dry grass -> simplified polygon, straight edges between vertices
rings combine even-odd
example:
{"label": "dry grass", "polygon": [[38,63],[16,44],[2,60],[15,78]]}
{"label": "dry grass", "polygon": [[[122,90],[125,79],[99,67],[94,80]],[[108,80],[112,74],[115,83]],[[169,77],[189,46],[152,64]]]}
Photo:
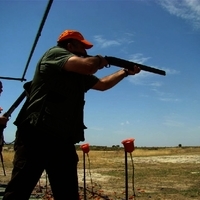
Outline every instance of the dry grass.
{"label": "dry grass", "polygon": [[[159,200],[186,200],[191,199],[195,200],[200,199],[200,148],[192,148],[172,148],[136,149],[131,155],[127,153],[128,161],[128,195],[129,199],[139,199],[144,200],[148,199]],[[109,151],[94,151],[90,150],[87,157],[85,153],[86,183],[88,192],[87,193],[87,199],[111,199],[120,200],[125,199],[125,176],[124,159],[125,155],[123,150]],[[79,173],[79,178],[80,186],[83,187],[83,152],[78,149],[79,161],[78,167]],[[7,171],[11,170],[13,154],[13,152],[5,151],[3,152],[6,169]],[[2,183],[8,181],[9,175],[5,178],[1,173],[0,177]],[[132,154],[134,166],[132,165],[131,158]],[[79,191],[83,196],[83,190]],[[136,196],[133,196],[134,192]]]}
{"label": "dry grass", "polygon": [[[131,158],[129,154],[127,154],[128,162],[128,197],[131,199],[135,193],[136,195],[133,199],[143,199],[141,200],[150,199],[158,200],[165,199],[178,199],[176,200],[200,199],[200,159],[198,163],[189,160],[191,156],[200,156],[200,148],[162,148],[160,149],[136,149],[132,154],[134,165],[132,166]],[[90,167],[86,155],[86,168],[91,170],[91,178],[95,184],[101,185],[98,189],[105,194],[111,199],[125,199],[125,163],[124,159],[125,155],[123,150],[119,151],[90,151],[89,153]],[[79,163],[79,169],[83,170],[83,153],[79,150],[78,152],[80,160]],[[174,158],[173,162],[165,160],[170,158]],[[164,158],[165,163],[157,159]],[[91,187],[89,179],[86,184]],[[87,173],[86,177],[90,178],[90,174]]]}

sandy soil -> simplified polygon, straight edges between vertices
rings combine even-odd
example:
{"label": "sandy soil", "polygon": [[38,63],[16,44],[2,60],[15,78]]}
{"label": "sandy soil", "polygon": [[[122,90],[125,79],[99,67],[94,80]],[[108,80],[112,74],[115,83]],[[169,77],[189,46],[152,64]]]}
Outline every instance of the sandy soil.
{"label": "sandy soil", "polygon": [[[116,200],[120,199],[121,200],[125,199],[125,190],[122,192],[115,188],[115,192],[113,192],[112,181],[117,182],[118,180],[117,178],[110,175],[102,175],[101,172],[105,170],[108,171],[108,168],[104,169],[103,168],[96,170],[97,169],[91,170],[86,169],[86,184],[91,185],[91,181],[95,185],[93,189],[88,187],[89,194],[87,192],[88,199],[109,199]],[[129,199],[139,199],[144,200],[148,199],[161,200],[171,200],[182,200],[191,199],[196,200],[200,199],[200,193],[193,197],[189,198],[178,195],[177,191],[173,191],[173,187],[169,188],[169,186],[165,187],[165,185],[159,185],[159,180],[156,181],[158,185],[154,188],[159,188],[159,191],[154,190],[154,189],[144,184],[143,187],[145,187],[145,191],[137,188],[136,191],[137,195],[135,197],[129,195]],[[174,155],[172,156],[161,156],[139,157],[133,157],[134,164],[146,164],[144,165],[151,164],[167,164],[171,163],[176,164],[200,164],[200,155]],[[46,183],[46,175],[44,172],[36,188],[35,189],[34,194],[31,199],[37,198],[38,200],[45,199],[42,193],[47,192],[49,187],[48,184],[48,180]],[[78,170],[80,186],[80,192],[82,195],[83,200],[83,187],[84,183],[83,174],[83,169]],[[196,175],[200,176],[200,168],[194,171],[190,171],[190,173]],[[91,196],[91,192],[92,190],[96,192],[98,191],[98,195]],[[112,158],[117,162],[125,162],[121,159],[117,158]],[[49,191],[46,199],[52,199]],[[176,188],[181,187],[179,188],[183,189],[183,184],[179,186],[177,182]],[[7,170],[7,176],[10,176],[10,172]],[[3,176],[2,171],[0,173],[1,178]],[[119,184],[119,188],[123,186]],[[162,184],[165,182],[162,180]],[[133,189],[132,187],[128,189]],[[155,193],[160,193],[156,195]],[[189,185],[186,186],[189,187]],[[47,189],[46,187],[47,184]]]}

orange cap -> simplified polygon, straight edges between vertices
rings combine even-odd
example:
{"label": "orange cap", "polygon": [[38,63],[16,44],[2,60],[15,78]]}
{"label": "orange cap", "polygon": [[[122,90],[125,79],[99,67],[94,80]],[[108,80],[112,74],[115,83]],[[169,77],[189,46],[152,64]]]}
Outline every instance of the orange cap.
{"label": "orange cap", "polygon": [[61,33],[57,41],[58,42],[63,41],[67,39],[74,39],[78,40],[82,43],[84,44],[85,48],[86,49],[88,49],[94,46],[88,41],[84,39],[83,35],[79,32],[75,30],[65,30],[65,31]]}

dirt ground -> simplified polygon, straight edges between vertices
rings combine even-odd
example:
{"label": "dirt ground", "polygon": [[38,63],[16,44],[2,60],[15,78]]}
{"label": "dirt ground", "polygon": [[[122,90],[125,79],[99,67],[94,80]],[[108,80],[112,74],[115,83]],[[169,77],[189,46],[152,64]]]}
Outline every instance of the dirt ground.
{"label": "dirt ground", "polygon": [[[106,198],[115,200],[120,199],[120,200],[128,198],[129,199],[139,199],[144,200],[148,199],[159,200],[189,200],[187,199],[200,200],[200,155],[176,155],[174,156],[159,156],[141,157],[137,157],[133,158],[134,166],[128,164],[128,189],[126,188],[125,181],[125,169],[120,168],[112,169],[102,169],[91,170],[91,177],[93,182],[99,184],[96,184],[96,190],[98,194],[98,188],[100,193],[104,198],[100,199],[106,199]],[[117,162],[124,162],[118,158],[112,158]],[[83,177],[83,174],[80,170],[79,175],[81,181]],[[90,184],[90,174],[88,173],[87,183]],[[116,174],[124,174],[123,178]],[[129,164],[131,159],[128,159]],[[117,170],[120,173],[116,173]]]}
{"label": "dirt ground", "polygon": [[[84,193],[87,199],[106,199],[113,200],[134,199],[138,199],[145,200],[149,199],[158,200],[186,200],[191,199],[196,200],[200,199],[200,155],[180,155],[178,156],[161,156],[139,157],[133,158],[134,168],[130,163],[128,166],[128,185],[125,185],[125,169],[123,165],[115,169],[111,167],[92,169],[87,168],[85,172],[86,180],[85,194],[84,191],[84,176],[83,169],[79,169],[80,194],[82,200],[84,199]],[[112,159],[112,162],[124,164],[124,159],[117,157]],[[45,184],[46,179],[45,174],[41,180],[41,185]],[[128,158],[128,163],[132,161]]]}
{"label": "dirt ground", "polygon": [[[89,163],[86,159],[85,174],[86,179],[85,182],[86,188],[84,188],[84,175],[82,158],[80,158],[78,170],[79,177],[80,195],[80,200],[92,199],[99,200],[103,199],[110,200],[117,200],[134,199],[145,200],[149,199],[156,200],[186,200],[190,199],[195,200],[200,200],[200,154],[172,155],[144,156],[130,157],[128,154],[127,163],[128,169],[126,174],[124,157],[119,155],[108,157],[103,154],[99,162],[100,167],[95,158],[91,157]],[[46,174],[44,173],[36,187],[31,198],[32,199],[52,199],[50,188]],[[7,175],[5,178],[1,170],[0,172],[1,183],[7,183],[10,176],[10,170],[7,170]],[[127,185],[125,183],[127,179]]]}

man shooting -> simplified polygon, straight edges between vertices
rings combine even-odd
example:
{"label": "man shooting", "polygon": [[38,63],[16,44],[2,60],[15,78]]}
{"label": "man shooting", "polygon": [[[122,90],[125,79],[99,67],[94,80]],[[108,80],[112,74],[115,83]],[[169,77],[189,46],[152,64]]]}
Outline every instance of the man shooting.
{"label": "man shooting", "polygon": [[[106,59],[100,55],[88,57],[86,50],[94,47],[89,41],[85,40],[80,32],[73,30],[65,30],[59,37],[57,41],[57,45],[46,51],[37,64],[34,76],[30,87],[27,91],[28,95],[27,100],[21,110],[15,122],[17,128],[15,144],[14,143],[15,154],[13,163],[14,165],[11,179],[7,186],[3,200],[28,200],[30,195],[45,169],[47,173],[53,194],[55,200],[79,200],[78,187],[78,181],[77,168],[78,158],[75,147],[75,144],[85,140],[83,130],[87,128],[84,124],[83,114],[85,101],[84,99],[85,93],[91,89],[100,91],[104,91],[113,87],[129,75],[134,75],[140,72],[140,68],[134,65],[132,70],[126,69],[121,69],[103,78],[99,78],[94,75],[98,70],[102,70],[108,63]],[[81,54],[86,56],[77,56]]]}

